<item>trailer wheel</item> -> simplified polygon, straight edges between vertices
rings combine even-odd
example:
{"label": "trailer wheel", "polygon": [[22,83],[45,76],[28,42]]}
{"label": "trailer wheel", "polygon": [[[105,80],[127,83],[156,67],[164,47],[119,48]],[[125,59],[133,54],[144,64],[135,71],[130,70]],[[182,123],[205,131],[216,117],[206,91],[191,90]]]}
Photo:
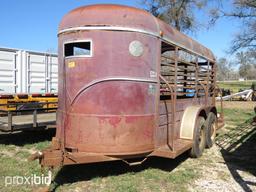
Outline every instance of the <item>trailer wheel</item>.
{"label": "trailer wheel", "polygon": [[205,148],[206,140],[206,133],[205,135],[206,129],[205,124],[205,120],[202,116],[198,116],[197,119],[196,126],[194,131],[194,135],[193,144],[192,148],[190,152],[190,156],[194,158],[197,158],[201,156]]}
{"label": "trailer wheel", "polygon": [[215,141],[216,136],[216,132],[217,128],[216,121],[217,117],[216,116],[213,112],[210,112],[208,115],[208,116],[205,123],[206,127],[206,146],[207,148],[211,148],[213,145]]}

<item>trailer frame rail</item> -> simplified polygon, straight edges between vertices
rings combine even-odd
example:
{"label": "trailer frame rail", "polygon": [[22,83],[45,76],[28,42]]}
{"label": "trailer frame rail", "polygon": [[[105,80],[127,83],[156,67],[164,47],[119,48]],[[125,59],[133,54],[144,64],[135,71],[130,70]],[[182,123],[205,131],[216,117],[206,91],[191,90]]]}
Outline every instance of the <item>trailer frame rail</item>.
{"label": "trailer frame rail", "polygon": [[[19,130],[35,130],[41,128],[41,129],[54,128],[56,127],[56,113],[57,107],[50,107],[48,108],[36,107],[42,105],[57,104],[57,102],[36,102],[34,103],[16,103],[0,104],[0,106],[4,106],[15,105],[16,109],[17,110],[6,110],[0,109],[0,130],[4,132],[11,132]],[[18,109],[18,107],[22,104],[23,109]]]}

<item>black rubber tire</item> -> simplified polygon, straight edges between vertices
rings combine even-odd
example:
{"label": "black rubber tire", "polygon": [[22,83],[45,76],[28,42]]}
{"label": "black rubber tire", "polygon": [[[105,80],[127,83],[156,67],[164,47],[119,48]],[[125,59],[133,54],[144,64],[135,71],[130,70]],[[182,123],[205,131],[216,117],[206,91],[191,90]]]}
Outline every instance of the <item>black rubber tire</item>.
{"label": "black rubber tire", "polygon": [[190,152],[190,156],[193,158],[199,158],[202,154],[205,148],[206,140],[206,133],[205,135],[206,129],[205,124],[205,120],[202,116],[198,116],[197,119],[195,128],[194,133],[193,145],[191,150]]}
{"label": "black rubber tire", "polygon": [[216,115],[212,112],[211,111],[208,115],[208,116],[205,123],[206,129],[206,148],[210,148],[214,145],[216,136],[217,125],[216,121],[217,119]]}

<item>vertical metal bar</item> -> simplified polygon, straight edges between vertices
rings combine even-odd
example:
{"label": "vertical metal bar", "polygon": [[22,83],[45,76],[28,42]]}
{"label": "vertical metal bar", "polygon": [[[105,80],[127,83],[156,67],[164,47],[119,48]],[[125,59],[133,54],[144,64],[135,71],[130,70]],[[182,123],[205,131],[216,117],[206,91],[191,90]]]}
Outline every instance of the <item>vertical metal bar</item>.
{"label": "vertical metal bar", "polygon": [[31,77],[30,79],[31,71],[31,66],[30,59],[30,55],[31,54],[27,53],[27,88],[28,92],[27,93],[29,94],[31,90]]}
{"label": "vertical metal bar", "polygon": [[45,54],[44,65],[45,63],[45,93],[49,92],[48,91],[48,56],[49,55]]}
{"label": "vertical metal bar", "polygon": [[215,107],[216,101],[215,100],[216,86],[216,69],[217,71],[216,63],[212,63],[213,78],[213,94],[212,99],[212,103]]}
{"label": "vertical metal bar", "polygon": [[18,56],[17,64],[18,72],[18,93],[22,93],[27,91],[26,88],[26,83],[27,79],[26,75],[27,69],[26,63],[25,60],[26,62],[26,57],[24,57],[24,52],[21,50],[20,50],[17,52]]}
{"label": "vertical metal bar", "polygon": [[184,79],[183,88],[183,92],[186,92],[187,88],[186,89],[188,82],[187,84],[188,80],[188,73],[187,68],[188,70],[188,66],[185,62],[183,65],[184,69],[183,70],[183,76],[184,74],[183,79]]}
{"label": "vertical metal bar", "polygon": [[209,90],[210,76],[210,62],[211,61],[207,60],[207,85],[206,90],[207,88],[206,92],[207,104],[209,104],[209,97],[208,99],[209,95]]}
{"label": "vertical metal bar", "polygon": [[[64,99],[64,111],[68,110],[67,109],[67,96],[66,81],[66,62],[64,57],[63,60],[63,86],[62,95]],[[67,122],[67,115],[65,115],[63,124],[64,124],[63,128],[62,129],[61,128],[62,132],[61,134],[63,135],[62,138],[61,145],[63,153],[65,150],[66,138],[66,134],[65,130]]]}
{"label": "vertical metal bar", "polygon": [[34,110],[33,113],[33,128],[36,128],[37,126],[37,110]]}
{"label": "vertical metal bar", "polygon": [[48,110],[50,106],[49,101],[47,101],[46,106],[46,112],[48,113],[50,111]]}
{"label": "vertical metal bar", "polygon": [[17,55],[15,52],[14,57],[14,70],[13,75],[14,75],[13,79],[14,89],[14,93],[17,93]]}
{"label": "vertical metal bar", "polygon": [[174,85],[174,90],[172,94],[173,95],[172,98],[172,128],[171,132],[172,136],[171,143],[173,151],[175,151],[174,142],[175,137],[174,135],[176,127],[176,106],[177,90],[177,80],[178,82],[177,75],[178,77],[177,73],[178,65],[179,52],[178,47],[175,47],[175,57],[174,55],[175,62],[175,66],[174,71],[175,69]]}
{"label": "vertical metal bar", "polygon": [[198,56],[196,56],[196,60],[195,73],[196,77],[195,86],[195,93],[194,98],[196,98],[197,100],[198,96],[198,72],[199,68],[198,63]]}
{"label": "vertical metal bar", "polygon": [[49,79],[48,82],[49,92],[52,92],[52,64],[53,66],[52,61],[52,55],[49,55],[50,60],[49,58],[48,61],[48,68],[49,66],[48,75]]}
{"label": "vertical metal bar", "polygon": [[12,133],[13,132],[12,119],[12,115],[11,111],[8,111],[8,131],[9,129]]}
{"label": "vertical metal bar", "polygon": [[[170,140],[170,126],[168,114],[168,109],[166,105],[167,119],[167,144],[171,149],[172,151],[173,149],[173,141],[172,143],[173,139],[172,141],[173,136],[172,134],[173,134],[171,130],[171,138]],[[167,86],[167,87],[169,90],[171,94],[171,103],[174,99],[174,95],[175,95],[174,91],[175,92],[172,86],[170,86],[170,85],[166,79],[161,75],[159,75],[159,78],[164,81],[164,82]],[[175,115],[173,110],[173,106],[174,106],[172,102],[171,111],[172,116],[173,118],[173,114]],[[173,120],[172,118],[172,122],[171,124],[173,124]],[[175,129],[171,129],[173,130]],[[171,127],[172,128],[174,127]]]}
{"label": "vertical metal bar", "polygon": [[156,67],[157,77],[158,83],[157,81],[157,86],[156,90],[157,90],[155,101],[155,128],[154,132],[156,136],[158,131],[159,125],[159,121],[160,117],[159,113],[160,97],[161,93],[160,92],[160,83],[161,67],[161,58],[162,44],[163,42],[159,40],[158,42],[158,46],[156,58]]}

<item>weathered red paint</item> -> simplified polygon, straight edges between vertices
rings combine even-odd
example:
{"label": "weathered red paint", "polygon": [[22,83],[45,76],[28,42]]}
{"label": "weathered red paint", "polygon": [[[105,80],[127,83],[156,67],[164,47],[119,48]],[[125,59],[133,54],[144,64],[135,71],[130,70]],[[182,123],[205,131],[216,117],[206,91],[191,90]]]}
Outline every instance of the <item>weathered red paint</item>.
{"label": "weathered red paint", "polygon": [[[158,155],[173,158],[191,147],[191,141],[182,141],[179,137],[180,122],[185,108],[192,105],[214,105],[213,101],[209,102],[206,98],[175,100],[175,108],[173,108],[173,101],[160,101],[160,84],[159,75],[151,76],[152,71],[160,75],[161,40],[159,37],[138,32],[125,31],[91,30],[82,30],[70,32],[59,33],[59,105],[57,121],[57,132],[53,143],[60,142],[58,151],[62,151],[64,155],[48,160],[53,156],[49,154],[61,154],[50,149],[42,159],[42,165],[53,166],[63,164],[84,163],[141,157],[149,155]],[[73,10],[64,17],[59,27],[59,31],[75,27],[94,26],[103,26],[132,28],[151,32],[169,39],[181,46],[208,58],[213,63],[215,59],[211,51],[185,35],[177,31],[145,11],[130,7],[115,5],[92,5]],[[63,57],[64,42],[74,42],[78,40],[89,40],[93,41],[93,57]],[[129,44],[134,40],[142,42],[144,50],[143,55],[134,58],[129,52]],[[118,77],[149,79],[156,82],[148,82],[125,80],[103,80]],[[177,140],[177,151],[171,151],[167,146],[170,137]],[[173,109],[177,110],[174,123],[171,118]],[[168,131],[168,126],[175,123],[172,132]],[[75,66],[70,69],[69,62],[74,62]]]}
{"label": "weathered red paint", "polygon": [[59,27],[59,31],[73,27],[90,26],[118,26],[129,27],[151,31],[160,34],[169,38],[174,42],[178,42],[185,47],[193,50],[214,60],[216,60],[212,52],[208,49],[186,35],[181,33],[167,24],[151,15],[151,14],[143,10],[131,7],[116,5],[101,4],[103,5],[94,5],[82,7],[72,10],[69,14],[65,15]]}

